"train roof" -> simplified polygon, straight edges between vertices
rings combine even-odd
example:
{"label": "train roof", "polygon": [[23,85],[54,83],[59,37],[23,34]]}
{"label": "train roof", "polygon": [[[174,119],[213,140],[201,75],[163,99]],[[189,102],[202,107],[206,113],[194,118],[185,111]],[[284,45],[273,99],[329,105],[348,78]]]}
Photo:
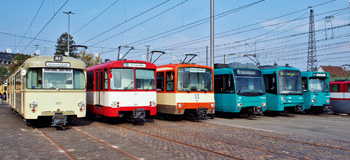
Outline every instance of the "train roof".
{"label": "train roof", "polygon": [[181,64],[177,63],[175,64],[169,64],[157,66],[157,71],[163,71],[168,70],[166,71],[171,71],[177,68],[189,67],[193,67],[204,68],[211,69],[212,71],[212,67],[207,66],[203,65],[195,64]]}
{"label": "train roof", "polygon": [[258,68],[262,70],[266,70],[270,69],[273,70],[297,70],[301,71],[298,69],[293,67],[287,66],[272,66],[266,65],[268,66],[259,66]]}
{"label": "train roof", "polygon": [[329,77],[329,73],[327,72],[310,71],[303,71],[302,73],[301,71],[301,76],[304,77]]}
{"label": "train roof", "polygon": [[62,61],[56,62],[54,60],[54,56],[37,56],[30,58],[25,61],[22,65],[22,67],[29,68],[47,67],[47,62],[60,63],[69,63],[70,65],[70,67],[65,67],[68,68],[79,68],[84,69],[86,68],[86,64],[81,60],[75,58],[69,57],[62,57]]}
{"label": "train roof", "polygon": [[121,68],[119,67],[128,68],[123,66],[123,63],[139,63],[146,64],[146,67],[135,67],[138,68],[142,68],[155,69],[156,67],[157,66],[152,63],[144,61],[136,60],[114,60],[116,61],[111,61],[96,65],[88,67],[87,70],[87,71],[99,69],[106,68],[117,67]]}
{"label": "train roof", "polygon": [[223,68],[241,69],[257,69],[259,68],[254,65],[255,64],[249,63],[247,63],[245,64],[237,62],[232,62],[234,63],[224,64],[214,64],[214,68],[216,69]]}

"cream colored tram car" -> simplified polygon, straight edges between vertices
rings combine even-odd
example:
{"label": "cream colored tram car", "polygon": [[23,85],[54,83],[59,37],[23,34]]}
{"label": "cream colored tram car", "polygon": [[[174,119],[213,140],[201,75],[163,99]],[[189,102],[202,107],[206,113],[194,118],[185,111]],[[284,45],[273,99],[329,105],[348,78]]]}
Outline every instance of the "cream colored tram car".
{"label": "cream colored tram car", "polygon": [[68,119],[74,116],[74,117],[81,118],[86,116],[86,66],[84,62],[80,60],[68,57],[56,56],[38,56],[29,59],[24,62],[15,73],[10,76],[8,80],[8,101],[12,108],[27,121],[30,120],[36,120],[42,117],[52,117],[52,126],[62,126],[66,125]]}

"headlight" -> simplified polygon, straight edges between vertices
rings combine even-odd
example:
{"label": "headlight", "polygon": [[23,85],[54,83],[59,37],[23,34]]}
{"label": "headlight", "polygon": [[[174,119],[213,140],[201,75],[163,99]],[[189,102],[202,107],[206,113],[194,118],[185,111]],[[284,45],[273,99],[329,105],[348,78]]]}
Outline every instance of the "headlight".
{"label": "headlight", "polygon": [[215,105],[214,103],[213,103],[211,103],[211,107],[213,107],[214,109]]}
{"label": "headlight", "polygon": [[266,103],[263,103],[260,105],[265,106],[266,106]]}
{"label": "headlight", "polygon": [[243,103],[237,103],[237,106],[243,106]]}
{"label": "headlight", "polygon": [[316,101],[312,100],[311,100],[312,103]]}
{"label": "headlight", "polygon": [[287,102],[286,101],[284,97],[281,97],[281,99],[283,102]]}
{"label": "headlight", "polygon": [[35,109],[37,106],[38,105],[36,101],[32,101],[30,104],[30,107],[33,109]]}
{"label": "headlight", "polygon": [[182,104],[178,104],[178,107],[181,108],[182,108]]}
{"label": "headlight", "polygon": [[327,99],[326,102],[327,103],[331,102]]}
{"label": "headlight", "polygon": [[156,106],[156,103],[154,101],[150,101],[150,106]]}
{"label": "headlight", "polygon": [[79,101],[78,104],[79,108],[83,108],[85,105],[84,101]]}
{"label": "headlight", "polygon": [[111,105],[113,107],[119,107],[119,102],[115,101],[113,101]]}

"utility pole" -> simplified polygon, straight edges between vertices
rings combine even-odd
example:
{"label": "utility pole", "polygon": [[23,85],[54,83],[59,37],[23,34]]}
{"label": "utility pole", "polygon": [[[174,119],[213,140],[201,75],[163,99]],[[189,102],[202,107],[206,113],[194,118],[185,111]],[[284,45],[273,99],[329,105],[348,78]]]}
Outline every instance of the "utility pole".
{"label": "utility pole", "polygon": [[308,46],[308,50],[307,67],[307,71],[316,71],[317,69],[316,49],[315,31],[314,20],[314,14],[312,8],[310,11],[309,28],[309,33]]}
{"label": "utility pole", "polygon": [[67,51],[68,51],[67,57],[69,57],[70,49],[70,14],[74,14],[76,13],[72,13],[71,11],[67,12],[62,12],[68,15],[68,39],[67,37],[68,41],[68,43],[67,41],[68,44],[67,49],[68,47]]}
{"label": "utility pole", "polygon": [[214,0],[210,0],[210,56],[211,54],[210,65],[212,67],[214,67]]}
{"label": "utility pole", "polygon": [[150,45],[146,45],[147,49],[147,54],[146,61],[149,62],[150,62],[149,55],[149,49]]}
{"label": "utility pole", "polygon": [[208,66],[208,46],[206,46],[206,66]]}
{"label": "utility pole", "polygon": [[37,54],[39,54],[38,47],[40,45],[37,44],[33,46],[37,47],[36,48],[35,56]]}

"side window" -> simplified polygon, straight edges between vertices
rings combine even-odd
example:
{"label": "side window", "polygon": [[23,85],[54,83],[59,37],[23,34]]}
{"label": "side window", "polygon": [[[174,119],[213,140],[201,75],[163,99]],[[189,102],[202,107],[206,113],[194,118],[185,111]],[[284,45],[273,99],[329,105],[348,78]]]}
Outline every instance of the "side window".
{"label": "side window", "polygon": [[99,86],[100,90],[101,90],[105,89],[103,87],[104,80],[103,79],[104,76],[102,70],[100,73],[100,88]]}
{"label": "side window", "polygon": [[108,70],[106,69],[104,69],[104,89],[107,90],[108,88]]}
{"label": "side window", "polygon": [[157,74],[157,91],[164,91],[164,72],[160,72],[158,73]]}
{"label": "side window", "polygon": [[333,84],[332,87],[332,92],[339,92],[339,84]]}
{"label": "side window", "polygon": [[302,77],[302,83],[303,91],[306,92],[307,90],[307,86],[308,86],[307,82],[307,78],[306,77]]}
{"label": "side window", "polygon": [[174,77],[173,73],[175,72],[173,72],[169,71],[171,72],[166,72],[166,91],[174,91]]}
{"label": "side window", "polygon": [[94,75],[93,71],[91,71],[87,73],[87,90],[93,90],[94,86],[93,87],[94,82],[93,84],[94,79]]}
{"label": "side window", "polygon": [[267,93],[276,94],[277,94],[277,86],[275,74],[267,74],[265,75],[264,76],[264,80],[266,91]]}
{"label": "side window", "polygon": [[15,79],[15,90],[20,90],[21,88],[21,74],[19,71],[17,74],[16,72]]}
{"label": "side window", "polygon": [[348,84],[347,91],[348,92],[350,92],[350,84]]}
{"label": "side window", "polygon": [[234,84],[234,82],[232,74],[227,74],[223,76],[223,92],[226,93],[235,93]]}
{"label": "side window", "polygon": [[100,72],[95,72],[95,90],[97,91],[100,89],[98,88],[99,82],[98,84],[99,80],[98,82],[99,75],[98,77],[99,73]]}
{"label": "side window", "polygon": [[41,89],[42,87],[42,70],[40,67],[39,69],[33,68],[35,69],[29,69],[29,70],[26,76],[26,84],[28,89]]}

